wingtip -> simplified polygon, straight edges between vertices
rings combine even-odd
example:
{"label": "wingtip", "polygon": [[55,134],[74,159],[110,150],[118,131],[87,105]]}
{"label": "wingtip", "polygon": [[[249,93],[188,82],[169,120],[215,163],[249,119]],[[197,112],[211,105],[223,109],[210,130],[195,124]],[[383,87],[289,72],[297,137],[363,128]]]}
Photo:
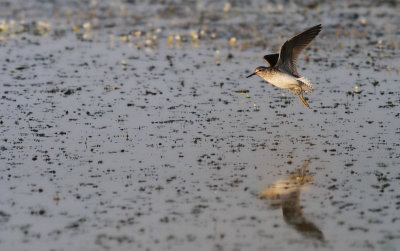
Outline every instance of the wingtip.
{"label": "wingtip", "polygon": [[322,29],[322,24],[318,24],[314,26],[309,29]]}
{"label": "wingtip", "polygon": [[316,25],[308,29],[310,31],[316,33],[316,35],[320,33],[322,30],[322,24],[317,24],[319,25]]}

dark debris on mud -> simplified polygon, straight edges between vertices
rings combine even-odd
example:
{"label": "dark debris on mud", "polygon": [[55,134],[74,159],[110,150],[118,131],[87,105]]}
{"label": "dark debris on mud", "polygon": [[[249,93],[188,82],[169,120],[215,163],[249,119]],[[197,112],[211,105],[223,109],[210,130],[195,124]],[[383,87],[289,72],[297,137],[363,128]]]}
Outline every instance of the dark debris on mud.
{"label": "dark debris on mud", "polygon": [[[267,3],[263,1],[190,2],[138,1],[56,1],[3,1],[0,5],[0,63],[1,69],[0,168],[0,249],[71,250],[133,250],[291,250],[295,249],[320,250],[396,250],[400,236],[397,213],[400,207],[399,137],[399,38],[397,2],[344,1],[323,3],[318,1]],[[316,23],[323,23],[323,31],[299,59],[299,71],[314,82],[315,91],[306,97],[312,109],[306,109],[297,98],[258,80],[244,78],[261,63],[263,54],[276,53],[286,38]]]}

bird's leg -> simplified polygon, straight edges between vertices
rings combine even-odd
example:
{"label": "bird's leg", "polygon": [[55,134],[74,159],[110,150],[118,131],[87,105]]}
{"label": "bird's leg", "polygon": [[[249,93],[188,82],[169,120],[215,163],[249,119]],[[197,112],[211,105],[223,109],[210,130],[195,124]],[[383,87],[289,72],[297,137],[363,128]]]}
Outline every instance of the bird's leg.
{"label": "bird's leg", "polygon": [[301,92],[300,93],[302,98],[304,99],[303,95],[303,91],[301,86],[300,89]]}
{"label": "bird's leg", "polygon": [[301,182],[303,182],[307,169],[307,168],[309,164],[309,162],[306,162],[301,168]]}
{"label": "bird's leg", "polygon": [[294,91],[298,96],[302,102],[306,107],[310,108],[310,107],[306,101],[305,100],[303,96],[303,91],[301,87],[299,87],[300,89],[300,95],[297,90],[298,89],[294,89]]}

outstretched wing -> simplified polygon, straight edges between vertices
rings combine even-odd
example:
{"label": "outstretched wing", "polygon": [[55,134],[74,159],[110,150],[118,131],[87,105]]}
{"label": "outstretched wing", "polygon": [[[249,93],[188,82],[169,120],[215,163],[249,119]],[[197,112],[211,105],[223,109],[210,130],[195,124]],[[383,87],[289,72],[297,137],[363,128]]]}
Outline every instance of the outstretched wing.
{"label": "outstretched wing", "polygon": [[279,58],[277,63],[277,67],[282,69],[296,76],[299,76],[296,65],[297,59],[304,48],[306,48],[310,43],[319,33],[322,29],[321,24],[315,26],[310,28],[286,41],[282,46],[280,50]]}
{"label": "outstretched wing", "polygon": [[269,63],[271,67],[275,66],[278,61],[279,57],[279,53],[275,53],[277,54],[270,54],[266,55],[263,57],[265,61]]}

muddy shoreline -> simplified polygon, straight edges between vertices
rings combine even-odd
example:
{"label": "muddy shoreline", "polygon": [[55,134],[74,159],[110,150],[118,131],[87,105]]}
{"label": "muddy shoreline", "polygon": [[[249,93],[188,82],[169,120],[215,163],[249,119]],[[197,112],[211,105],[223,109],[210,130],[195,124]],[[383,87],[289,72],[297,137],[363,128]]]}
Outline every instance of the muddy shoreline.
{"label": "muddy shoreline", "polygon": [[[327,3],[309,1],[266,4],[262,1],[212,3],[191,1],[185,5],[178,2],[134,1],[42,1],[5,1],[0,4],[0,62],[1,66],[0,163],[0,250],[262,250],[395,250],[400,243],[398,222],[400,174],[399,169],[399,68],[398,63],[400,40],[398,4],[394,2],[366,2],[362,1]],[[276,52],[284,40],[315,23],[323,23],[323,31],[299,59],[299,72],[314,82],[315,91],[305,97],[312,109],[305,108],[295,95],[283,92],[259,79],[244,78],[256,67],[265,64],[262,55]]]}

